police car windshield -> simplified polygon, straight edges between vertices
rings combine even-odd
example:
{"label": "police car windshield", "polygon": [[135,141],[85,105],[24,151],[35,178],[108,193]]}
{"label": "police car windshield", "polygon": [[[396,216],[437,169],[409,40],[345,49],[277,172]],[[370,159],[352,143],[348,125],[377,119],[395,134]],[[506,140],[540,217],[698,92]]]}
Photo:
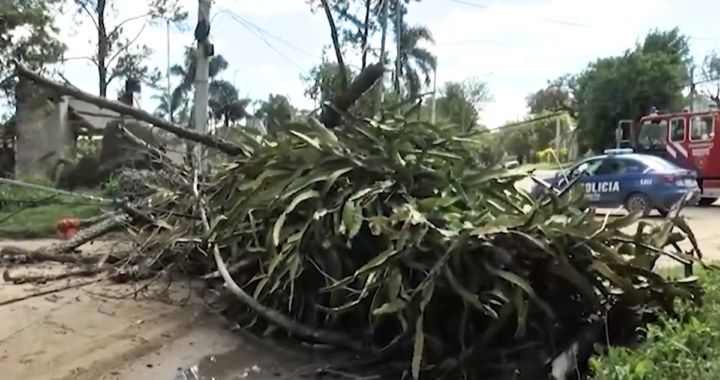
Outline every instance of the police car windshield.
{"label": "police car windshield", "polygon": [[676,165],[662,158],[648,155],[638,156],[637,159],[650,169],[660,172],[673,172],[681,169]]}

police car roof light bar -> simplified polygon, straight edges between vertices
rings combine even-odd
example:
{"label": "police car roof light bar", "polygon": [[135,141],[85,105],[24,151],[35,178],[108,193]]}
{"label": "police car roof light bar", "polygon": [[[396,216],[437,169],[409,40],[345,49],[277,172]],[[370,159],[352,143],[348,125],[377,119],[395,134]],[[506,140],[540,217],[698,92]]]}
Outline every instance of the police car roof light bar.
{"label": "police car roof light bar", "polygon": [[631,148],[619,148],[615,149],[607,149],[602,153],[609,155],[628,154],[632,153],[635,151]]}

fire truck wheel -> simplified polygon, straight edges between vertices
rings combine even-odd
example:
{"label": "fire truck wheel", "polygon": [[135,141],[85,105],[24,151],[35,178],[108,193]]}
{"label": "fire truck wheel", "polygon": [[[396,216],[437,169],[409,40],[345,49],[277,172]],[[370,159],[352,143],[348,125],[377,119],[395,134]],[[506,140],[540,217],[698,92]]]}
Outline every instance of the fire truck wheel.
{"label": "fire truck wheel", "polygon": [[641,212],[643,216],[648,216],[653,209],[648,198],[644,194],[640,193],[632,193],[627,199],[625,203],[625,207],[628,212]]}
{"label": "fire truck wheel", "polygon": [[717,198],[701,198],[698,203],[698,205],[704,207],[711,206],[719,199]]}

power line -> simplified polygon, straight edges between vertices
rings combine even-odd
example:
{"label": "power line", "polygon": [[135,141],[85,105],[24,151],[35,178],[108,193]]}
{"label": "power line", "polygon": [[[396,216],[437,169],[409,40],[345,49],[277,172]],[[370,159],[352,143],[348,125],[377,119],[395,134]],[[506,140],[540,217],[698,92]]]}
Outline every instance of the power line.
{"label": "power line", "polygon": [[[555,24],[574,27],[587,29],[591,29],[594,27],[586,25],[567,21],[542,18],[526,16],[519,16],[521,17]],[[490,9],[490,7],[488,6],[461,0],[448,0],[451,2],[472,7],[483,9]]]}
{"label": "power line", "polygon": [[233,12],[227,9],[223,9],[221,12],[229,15],[238,22],[244,24],[244,26],[253,28],[260,33],[268,37],[272,38],[296,51],[300,52],[309,57],[315,58],[315,55],[282,38],[270,32],[266,29],[260,27],[252,22]]}
{"label": "power line", "polygon": [[[303,73],[307,73],[309,70],[301,66],[294,61],[270,43],[264,36],[264,32],[259,30],[262,29],[254,25],[251,27],[248,22],[238,16],[234,13],[228,10],[222,10],[221,12],[227,15],[233,19],[245,28],[249,32],[263,42],[276,53],[288,62],[296,67]],[[287,44],[294,46],[288,42],[283,40]],[[253,30],[255,27],[259,31]],[[279,39],[279,37],[275,36],[274,37]]]}

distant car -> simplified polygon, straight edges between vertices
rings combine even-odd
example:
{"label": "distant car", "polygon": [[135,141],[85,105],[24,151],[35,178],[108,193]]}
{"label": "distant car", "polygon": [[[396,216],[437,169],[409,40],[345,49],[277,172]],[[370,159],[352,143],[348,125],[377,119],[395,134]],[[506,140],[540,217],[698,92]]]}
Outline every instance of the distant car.
{"label": "distant car", "polygon": [[[691,193],[688,203],[695,204],[699,201],[700,191],[696,178],[696,173],[682,168],[662,158],[650,155],[633,153],[631,149],[609,149],[604,154],[585,159],[566,171],[540,178],[548,185],[560,190],[576,177],[580,176],[579,185],[584,186],[586,205],[600,207],[615,207],[622,206],[630,212],[640,211],[646,217],[652,210],[656,210],[662,215],[666,215],[670,207]],[[536,183],[531,190],[532,196],[539,197],[547,188]]]}
{"label": "distant car", "polygon": [[512,160],[502,163],[502,165],[504,168],[511,169],[518,167],[520,165],[518,161],[516,160]]}

